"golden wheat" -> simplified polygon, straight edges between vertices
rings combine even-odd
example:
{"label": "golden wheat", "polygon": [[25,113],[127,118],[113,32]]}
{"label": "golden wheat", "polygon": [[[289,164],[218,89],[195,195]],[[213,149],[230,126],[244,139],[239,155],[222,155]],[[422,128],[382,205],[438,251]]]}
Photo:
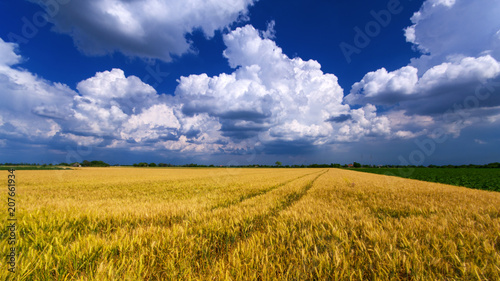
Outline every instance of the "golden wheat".
{"label": "golden wheat", "polygon": [[[7,271],[6,259],[0,260],[0,278],[18,280],[362,280],[500,280],[500,193],[484,191],[337,169],[323,169],[127,168],[84,168],[68,171],[17,171],[17,262],[15,276]],[[3,230],[0,245],[3,253],[8,253],[7,232]],[[1,200],[6,202],[6,191]]]}

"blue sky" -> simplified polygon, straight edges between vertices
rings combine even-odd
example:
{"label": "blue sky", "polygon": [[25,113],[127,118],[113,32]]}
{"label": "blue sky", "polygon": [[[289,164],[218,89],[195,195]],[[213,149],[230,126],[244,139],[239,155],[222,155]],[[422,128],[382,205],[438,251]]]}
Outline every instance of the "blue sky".
{"label": "blue sky", "polygon": [[274,1],[262,0],[202,1],[119,0],[93,1],[50,0],[46,1],[1,1],[0,7],[0,162],[56,163],[98,159],[111,163],[129,164],[142,161],[152,162],[244,165],[256,163],[269,164],[279,160],[285,164],[344,163],[355,161],[371,164],[477,164],[499,161],[500,85],[500,3],[485,0],[471,1],[456,0],[322,1]]}

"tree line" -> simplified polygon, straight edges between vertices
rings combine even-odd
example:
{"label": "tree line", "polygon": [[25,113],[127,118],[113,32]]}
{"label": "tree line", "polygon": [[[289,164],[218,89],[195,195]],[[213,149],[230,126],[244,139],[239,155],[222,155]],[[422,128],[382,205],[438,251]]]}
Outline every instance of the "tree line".
{"label": "tree line", "polygon": [[[496,162],[482,165],[471,164],[465,165],[434,165],[422,166],[424,165],[417,166],[411,165],[407,166],[397,165],[379,165],[363,164],[356,162],[345,164],[333,163],[329,164],[287,165],[283,165],[281,161],[276,161],[275,165],[263,165],[259,164],[243,165],[213,165],[215,164],[208,165],[194,164],[194,163],[178,165],[165,163],[149,163],[145,162],[135,163],[132,165],[125,165],[123,166],[144,167],[227,167],[250,168],[330,168],[408,168],[406,167],[415,168],[500,168],[500,163]],[[112,166],[104,161],[96,160],[91,161],[85,160],[80,163],[76,162],[72,163],[47,164],[29,163],[0,163],[0,166],[39,166],[44,167],[48,166],[87,167],[107,167]]]}

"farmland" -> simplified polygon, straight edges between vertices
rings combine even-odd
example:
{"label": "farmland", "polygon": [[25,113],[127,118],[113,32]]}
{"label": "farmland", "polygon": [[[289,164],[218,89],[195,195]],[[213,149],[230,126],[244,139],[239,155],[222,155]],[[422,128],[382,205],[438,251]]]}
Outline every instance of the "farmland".
{"label": "farmland", "polygon": [[401,168],[369,168],[355,169],[359,171],[387,175],[397,176],[426,181],[435,182],[459,186],[463,186],[471,188],[496,191],[500,191],[500,168],[421,168],[403,167]]}
{"label": "farmland", "polygon": [[[73,170],[36,171],[17,171],[17,262],[15,276],[8,272],[5,259],[0,260],[0,278],[20,280],[306,280],[500,280],[500,193],[339,169],[316,169],[134,168],[81,168]],[[0,242],[2,253],[8,253],[7,232],[3,230]],[[0,201],[6,202],[6,191]]]}

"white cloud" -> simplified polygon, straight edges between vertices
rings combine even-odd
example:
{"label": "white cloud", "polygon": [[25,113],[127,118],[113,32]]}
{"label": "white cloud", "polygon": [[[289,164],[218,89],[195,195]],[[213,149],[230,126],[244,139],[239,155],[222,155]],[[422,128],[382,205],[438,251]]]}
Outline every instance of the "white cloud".
{"label": "white cloud", "polygon": [[275,39],[276,35],[275,26],[275,21],[273,20],[269,22],[267,26],[267,30],[263,32],[262,33],[262,37],[265,39],[271,39],[271,40]]}
{"label": "white cloud", "polygon": [[174,141],[170,141],[160,142],[158,146],[156,146],[171,151],[176,151],[184,153],[184,152],[199,153],[213,153],[218,152],[221,147],[221,144],[209,143],[204,143],[194,142],[190,140],[185,136],[181,136],[178,140]]}
{"label": "white cloud", "polygon": [[500,63],[489,55],[476,58],[470,57],[458,57],[452,62],[445,62],[435,66],[426,71],[419,79],[417,75],[417,69],[412,66],[407,66],[392,72],[388,72],[383,68],[365,75],[361,81],[354,84],[349,95],[345,97],[346,102],[353,104],[357,104],[372,103],[382,105],[395,104],[408,101],[425,99],[428,104],[421,104],[420,109],[437,106],[429,100],[437,101],[439,96],[448,97],[448,101],[441,101],[440,106],[447,108],[453,106],[453,103],[463,101],[466,97],[474,94],[474,87],[500,75]]}
{"label": "white cloud", "polygon": [[9,43],[5,42],[1,37],[0,39],[0,67],[4,67],[3,68],[14,65],[20,62],[21,58],[21,56],[20,56],[15,53],[16,46],[17,45],[13,43]]}
{"label": "white cloud", "polygon": [[[233,73],[210,77],[204,74],[181,78],[175,94],[182,100],[184,114],[204,113],[220,119],[222,135],[232,137],[233,140],[255,138],[255,142],[265,143],[278,141],[293,142],[303,142],[318,145],[342,139],[358,139],[367,134],[384,134],[389,132],[384,119],[377,119],[374,106],[352,111],[343,102],[343,91],[339,84],[335,75],[322,73],[320,64],[315,60],[304,61],[298,57],[292,59],[285,55],[275,42],[267,38],[249,24],[224,36],[224,41],[228,48],[223,53],[232,68],[237,68]],[[347,115],[354,117],[343,125],[328,121],[332,116]]]}
{"label": "white cloud", "polygon": [[167,137],[171,134],[176,134],[176,131],[180,129],[180,124],[177,118],[174,114],[173,109],[164,104],[158,104],[151,107],[140,114],[131,116],[126,123],[123,124],[123,129],[120,134],[121,138],[126,139],[132,138],[137,142],[150,139],[160,139],[164,137]]}
{"label": "white cloud", "polygon": [[98,73],[93,77],[83,81],[77,85],[78,92],[71,90],[68,86],[58,83],[52,83],[36,76],[26,70],[16,69],[9,65],[21,61],[21,57],[15,53],[16,45],[2,41],[0,43],[0,49],[3,58],[12,58],[0,62],[0,98],[2,102],[0,106],[0,138],[8,138],[29,139],[33,142],[45,142],[56,137],[60,140],[68,140],[81,145],[96,145],[102,143],[106,138],[120,139],[123,134],[124,140],[132,139],[137,141],[160,138],[172,131],[178,130],[180,125],[172,110],[167,104],[167,99],[163,96],[159,96],[153,88],[134,76],[126,77],[123,71],[118,69]]}
{"label": "white cloud", "polygon": [[[210,77],[205,74],[181,77],[174,96],[160,95],[149,85],[134,76],[128,76],[120,69],[98,72],[95,76],[78,83],[75,92],[65,85],[47,81],[25,70],[13,67],[24,59],[15,52],[17,46],[0,40],[0,95],[13,97],[0,106],[0,138],[58,139],[85,145],[94,145],[141,151],[163,150],[196,153],[237,153],[264,146],[316,147],[341,142],[354,142],[369,138],[408,139],[431,133],[437,127],[457,137],[463,128],[482,121],[495,122],[498,118],[498,111],[491,108],[500,105],[497,87],[490,80],[500,77],[500,66],[498,54],[500,22],[491,16],[487,7],[458,0],[428,0],[412,19],[414,25],[406,30],[406,39],[428,53],[407,66],[390,72],[384,68],[366,74],[361,81],[354,84],[345,99],[336,75],[323,73],[318,61],[287,57],[274,41],[274,22],[269,23],[267,31],[258,31],[250,25],[238,28],[223,37],[227,48],[223,53],[234,72]],[[200,27],[208,37],[246,13],[246,9],[253,1],[240,1],[231,6],[229,2],[195,1],[174,2],[145,0],[146,9],[138,8],[136,1],[95,1],[69,2],[54,19],[57,30],[72,34],[79,47],[90,53],[104,53],[118,50],[128,55],[159,58],[169,60],[170,56],[185,53],[190,47],[184,36]],[[464,114],[470,117],[462,122],[448,122],[442,115],[457,103],[469,109],[452,113],[456,118]],[[458,14],[471,21],[471,17],[462,15],[467,7],[477,15],[483,15],[486,23],[460,24]],[[479,86],[488,89],[490,97],[465,104]],[[462,39],[463,34],[470,35],[472,39]],[[361,105],[354,110],[349,105]],[[208,13],[215,9],[220,13]],[[494,4],[492,10],[499,8]]]}
{"label": "white cloud", "polygon": [[[305,61],[299,58],[288,58],[271,38],[272,28],[271,22],[267,32],[260,32],[249,25],[235,30],[223,37],[228,48],[223,52],[230,65],[235,68],[233,73],[210,77],[205,74],[181,77],[174,96],[158,95],[152,87],[134,76],[127,76],[121,69],[100,72],[78,84],[75,92],[61,84],[54,84],[39,78],[24,70],[16,70],[4,63],[4,73],[8,74],[8,80],[0,80],[4,89],[17,88],[30,89],[16,93],[20,106],[10,105],[8,113],[0,115],[3,121],[1,128],[6,129],[6,120],[16,127],[19,136],[30,134],[74,142],[80,145],[127,149],[141,151],[166,150],[196,153],[239,153],[258,147],[280,144],[307,147],[324,145],[336,142],[357,141],[365,137],[388,136],[391,132],[389,119],[377,115],[375,106],[369,105],[353,110],[343,102],[343,89],[339,86],[336,75],[322,73],[320,64],[313,60]],[[9,63],[23,59],[14,52],[15,46],[2,42],[0,49],[12,58]],[[19,120],[9,118],[19,112],[32,112]],[[398,89],[402,87],[395,76],[391,87]],[[31,130],[33,124],[39,124],[36,130]]]}
{"label": "white cloud", "polygon": [[371,104],[368,104],[363,107],[358,109],[352,110],[350,114],[351,118],[339,125],[338,135],[336,136],[337,140],[347,142],[359,141],[365,136],[375,137],[376,136],[388,136],[391,132],[391,127],[390,120],[384,116],[377,116],[377,110],[375,106]]}
{"label": "white cloud", "polygon": [[433,67],[424,73],[419,81],[419,86],[423,91],[442,86],[451,84],[476,83],[497,77],[500,73],[500,63],[492,57],[488,55],[476,58],[470,57],[465,57],[452,62],[447,62]]}
{"label": "white cloud", "polygon": [[374,72],[367,73],[360,82],[356,82],[352,87],[350,94],[344,99],[351,104],[363,104],[367,102],[372,102],[380,104],[390,103],[391,105],[394,101],[394,97],[405,96],[413,94],[417,83],[418,82],[417,69],[411,66],[407,66],[393,72],[389,72],[384,68],[378,70]]}
{"label": "white cloud", "polygon": [[430,128],[436,124],[436,122],[433,117],[424,115],[415,115],[409,116],[405,114],[405,110],[395,110],[388,112],[385,116],[390,119],[391,123],[391,128],[395,130],[403,130],[401,131],[408,130],[415,131],[426,130]]}
{"label": "white cloud", "polygon": [[486,142],[479,139],[474,139],[474,142],[478,144],[482,144],[480,145],[486,144]]}
{"label": "white cloud", "polygon": [[500,53],[498,39],[495,35],[500,28],[500,2],[487,0],[477,0],[473,1],[463,0],[458,0],[454,1],[448,0],[428,0],[424,2],[420,11],[416,12],[412,18],[413,25],[407,28],[405,33],[407,41],[414,43],[417,48],[426,54],[412,61],[412,65],[417,67],[421,71],[425,71],[433,66],[444,62],[448,56],[459,54],[465,56],[476,57],[488,54],[500,61]]}
{"label": "white cloud", "polygon": [[144,83],[138,78],[134,76],[126,77],[123,71],[119,69],[98,73],[93,77],[78,83],[77,88],[80,94],[79,96],[75,96],[72,108],[73,116],[71,124],[72,130],[80,133],[87,134],[111,135],[116,136],[117,130],[123,123],[127,122],[131,115],[137,114],[159,102],[159,98],[155,90],[151,86]]}
{"label": "white cloud", "polygon": [[101,100],[102,101],[108,101],[112,99],[118,99],[120,98],[129,99],[136,96],[144,96],[143,100],[151,98],[155,96],[156,92],[153,87],[142,82],[139,78],[132,76],[126,78],[123,71],[120,69],[114,69],[112,70],[98,73],[93,77],[79,83],[77,86],[78,91],[84,96]]}
{"label": "white cloud", "polygon": [[[253,4],[255,0],[186,0],[182,1],[170,0],[144,0],[138,1],[116,0],[91,0],[87,1],[71,1],[63,5],[58,5],[57,13],[52,11],[50,20],[55,24],[55,31],[72,35],[76,45],[87,54],[103,54],[118,51],[130,56],[135,56],[149,58],[157,58],[167,61],[171,60],[172,55],[178,56],[190,51],[194,47],[186,40],[185,35],[197,29],[201,29],[207,37],[212,37],[215,31],[222,29],[239,19],[244,18],[248,11],[248,7]],[[55,9],[47,3],[40,0],[40,4],[48,9]]]}
{"label": "white cloud", "polygon": [[414,138],[418,136],[419,135],[415,133],[410,131],[396,131],[394,135],[398,138],[405,139],[409,139]]}
{"label": "white cloud", "polygon": [[[11,59],[2,61],[0,65],[0,98],[4,101],[0,106],[0,138],[29,140],[33,143],[46,143],[51,140],[62,142],[70,141],[82,146],[102,146],[144,151],[159,148],[177,147],[179,151],[215,151],[228,141],[218,132],[221,127],[216,117],[211,117],[205,114],[182,115],[181,106],[172,96],[158,95],[152,87],[134,76],[126,77],[122,70],[114,69],[110,71],[99,72],[94,76],[77,84],[77,93],[64,84],[53,83],[37,77],[26,70],[15,69],[6,64],[15,62]],[[0,49],[4,58],[15,58],[19,62],[22,58],[14,52],[16,45],[0,41]],[[165,145],[167,139],[169,143],[177,143],[169,146]]]}
{"label": "white cloud", "polygon": [[[157,94],[155,90],[149,85],[144,83],[134,76],[126,77],[123,71],[119,69],[98,73],[93,77],[79,83],[77,88],[82,96],[75,96],[73,107],[73,117],[71,121],[71,130],[82,135],[91,135],[113,139],[106,147],[126,148],[143,151],[150,151],[155,147],[160,147],[167,139],[171,147],[181,147],[181,151],[185,144],[198,141],[204,137],[208,139],[207,135],[210,130],[202,133],[201,128],[206,125],[217,126],[212,120],[204,120],[198,114],[191,117],[184,116],[180,110],[181,106],[174,97]],[[203,143],[196,147],[197,152],[203,149]],[[171,143],[180,142],[176,146]],[[163,145],[163,150],[167,146]]]}
{"label": "white cloud", "polygon": [[500,3],[483,0],[474,1],[458,0],[427,0],[412,18],[413,25],[407,28],[405,34],[407,41],[415,44],[424,54],[418,58],[413,59],[409,65],[391,72],[383,68],[366,74],[361,81],[355,83],[345,101],[351,105],[371,103],[389,110],[383,114],[390,119],[395,138],[413,138],[423,134],[432,134],[435,128],[439,128],[457,138],[463,129],[469,126],[492,119],[499,112],[494,108],[500,105],[500,82],[500,41],[497,34],[500,27]]}
{"label": "white cloud", "polygon": [[79,146],[86,147],[99,145],[103,140],[102,138],[91,136],[87,136],[77,135],[70,133],[62,133],[61,136],[76,143]]}
{"label": "white cloud", "polygon": [[18,63],[23,59],[19,55],[15,53],[16,45],[11,43],[7,43],[0,39],[0,100],[3,100],[0,104],[0,137],[7,136],[10,138],[37,139],[49,139],[57,134],[61,130],[60,125],[53,120],[63,118],[69,114],[69,108],[71,104],[72,98],[75,94],[68,86],[58,83],[52,83],[40,78],[25,70],[11,67]]}

